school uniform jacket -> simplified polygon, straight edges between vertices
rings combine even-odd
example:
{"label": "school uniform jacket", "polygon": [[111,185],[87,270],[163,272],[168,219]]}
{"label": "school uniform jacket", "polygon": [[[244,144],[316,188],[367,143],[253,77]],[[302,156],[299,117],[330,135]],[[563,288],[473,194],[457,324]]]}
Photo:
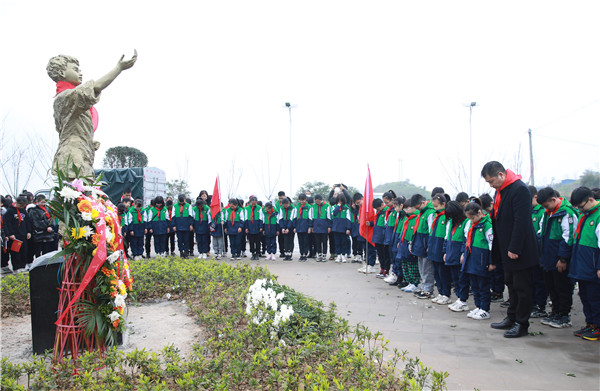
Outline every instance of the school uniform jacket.
{"label": "school uniform jacket", "polygon": [[237,235],[242,233],[238,232],[239,227],[243,229],[245,226],[246,214],[244,208],[239,207],[235,210],[228,208],[223,210],[224,214],[225,226],[228,235]]}
{"label": "school uniform jacket", "polygon": [[177,203],[173,205],[173,214],[172,218],[173,224],[177,231],[190,231],[190,226],[193,225],[193,213],[192,206],[188,203],[181,204]]}
{"label": "school uniform jacket", "polygon": [[460,265],[460,258],[464,251],[466,236],[465,230],[467,227],[469,220],[465,218],[462,222],[455,222],[452,220],[446,220],[447,231],[446,244],[446,253],[445,264],[448,266],[453,266]]}
{"label": "school uniform jacket", "polygon": [[420,216],[421,218],[420,212],[416,211],[411,214],[406,216],[404,220],[402,221],[401,232],[399,235],[399,239],[400,243],[398,254],[402,260],[406,260],[414,258],[416,256],[411,252],[413,244],[413,241],[416,235],[416,231],[420,222]]}
{"label": "school uniform jacket", "polygon": [[332,225],[332,212],[331,207],[328,203],[323,202],[320,206],[315,203],[312,207],[313,209],[313,233],[320,234],[327,234],[329,229]]}
{"label": "school uniform jacket", "polygon": [[576,211],[566,199],[561,198],[558,207],[553,212],[546,209],[541,229],[541,241],[542,255],[540,259],[540,263],[543,269],[547,271],[556,270],[556,265],[559,258],[570,260],[571,256],[574,234],[578,221],[578,215]]}
{"label": "school uniform jacket", "polygon": [[274,210],[270,211],[272,212],[263,211],[263,232],[266,237],[276,237],[279,230],[278,217],[278,212]]}
{"label": "school uniform jacket", "polygon": [[307,203],[303,206],[299,203],[293,208],[292,217],[293,223],[297,233],[307,233],[309,228],[313,228],[313,208]]}
{"label": "school uniform jacket", "polygon": [[248,229],[248,234],[259,234],[261,229],[263,229],[264,214],[261,206],[257,205],[253,207],[251,205],[247,205],[245,212],[246,216],[245,225],[245,229]]}
{"label": "school uniform jacket", "polygon": [[332,217],[333,215],[332,224],[332,232],[344,233],[351,228],[351,211],[347,205],[341,205],[343,206],[336,205],[333,210]]}
{"label": "school uniform jacket", "polygon": [[569,277],[573,279],[600,284],[600,280],[596,272],[600,269],[600,202],[596,207],[580,216],[575,233],[571,261],[569,267]]}
{"label": "school uniform jacket", "polygon": [[11,205],[7,210],[4,216],[4,226],[7,237],[14,235],[17,239],[22,240],[26,240],[27,233],[31,233],[31,225],[25,208],[19,209]]}
{"label": "school uniform jacket", "polygon": [[352,206],[354,207],[350,207],[351,212],[351,233],[350,235],[358,240],[362,239],[359,232],[360,226],[359,215],[360,209],[356,206]]}
{"label": "school uniform jacket", "polygon": [[384,244],[385,239],[386,219],[386,212],[388,211],[388,207],[386,205],[382,210],[376,213],[375,218],[375,224],[373,228],[373,233],[372,240],[374,244]]}
{"label": "school uniform jacket", "polygon": [[221,217],[223,215],[223,211],[220,211],[215,214],[215,218],[213,220],[209,225],[209,228],[211,236],[216,237],[222,237],[223,235],[223,221]]}
{"label": "school uniform jacket", "polygon": [[166,216],[166,206],[159,209],[153,206],[149,208],[146,212],[147,227],[152,230],[154,235],[163,235],[167,234],[167,229],[169,228],[170,222]]}
{"label": "school uniform jacket", "polygon": [[205,235],[210,233],[209,226],[212,221],[210,211],[210,207],[207,205],[203,205],[202,207],[194,206],[192,209],[194,222],[193,223],[194,231],[196,234]]}
{"label": "school uniform jacket", "polygon": [[461,271],[483,277],[489,277],[491,274],[487,267],[491,264],[491,254],[493,239],[493,234],[492,223],[489,216],[485,215],[476,225],[470,227],[467,234],[465,251],[464,252],[464,258]]}
{"label": "school uniform jacket", "polygon": [[420,212],[419,226],[417,228],[416,234],[413,242],[412,249],[412,253],[418,257],[422,257],[423,258],[427,257],[428,251],[428,238],[431,226],[435,217],[435,210],[430,200],[427,205]]}
{"label": "school uniform jacket", "polygon": [[138,210],[134,207],[130,207],[127,217],[127,222],[128,232],[133,232],[133,237],[144,237],[144,229],[146,229],[146,222],[144,219],[144,213],[143,209]]}
{"label": "school uniform jacket", "polygon": [[[286,208],[282,206],[279,211],[278,216],[278,224],[281,230],[282,229],[286,229],[293,230],[294,226],[294,224],[292,218],[293,208],[294,207],[290,206]],[[291,234],[294,231],[290,231]]]}
{"label": "school uniform jacket", "polygon": [[396,224],[396,220],[398,216],[398,214],[394,208],[389,208],[386,214],[386,225],[384,235],[384,245],[388,245],[388,246],[393,244],[394,228]]}
{"label": "school uniform jacket", "polygon": [[445,210],[440,210],[435,213],[433,221],[431,225],[430,232],[428,239],[427,259],[437,262],[443,262],[443,256],[445,252],[445,240],[447,233]]}

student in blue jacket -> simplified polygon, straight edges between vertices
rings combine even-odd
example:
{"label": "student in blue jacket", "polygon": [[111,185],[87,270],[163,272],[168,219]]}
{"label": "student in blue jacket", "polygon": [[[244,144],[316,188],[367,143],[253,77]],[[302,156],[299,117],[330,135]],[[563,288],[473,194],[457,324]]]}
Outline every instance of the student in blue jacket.
{"label": "student in blue jacket", "polygon": [[325,202],[321,194],[315,194],[315,203],[313,206],[313,233],[315,237],[317,257],[317,262],[326,262],[327,246],[328,235],[331,231],[332,218],[331,213],[331,206]]}
{"label": "student in blue jacket", "polygon": [[469,292],[469,276],[461,271],[461,257],[464,251],[466,236],[465,231],[469,225],[464,209],[460,202],[456,201],[449,201],[446,205],[445,213],[447,225],[447,232],[444,259],[445,268],[448,268],[454,287],[457,299],[454,303],[448,305],[449,309],[456,312],[467,311],[469,308],[467,303]]}
{"label": "student in blue jacket", "polygon": [[280,235],[283,236],[283,247],[284,261],[291,261],[294,248],[294,236],[292,215],[293,213],[293,208],[289,199],[290,198],[284,198],[281,202],[281,207],[279,211],[278,218],[278,222],[280,229]]}
{"label": "student in blue jacket", "polygon": [[258,205],[258,198],[252,195],[249,200],[249,204],[246,208],[245,232],[249,241],[251,256],[251,260],[258,260],[261,252],[261,235],[263,228],[263,223],[264,219],[262,207]]}
{"label": "student in blue jacket", "polygon": [[336,198],[337,203],[332,212],[332,231],[334,234],[335,247],[337,255],[335,261],[338,262],[346,263],[350,253],[350,242],[349,238],[351,225],[351,213],[350,209],[346,204],[346,197],[340,193]]}
{"label": "student in blue jacket", "polygon": [[212,221],[210,211],[210,209],[203,198],[197,198],[196,203],[193,209],[194,227],[195,237],[197,244],[199,253],[198,258],[201,259],[207,259],[207,254],[210,250],[210,224]]}
{"label": "student in blue jacket", "polygon": [[231,249],[231,258],[239,260],[241,257],[242,246],[241,242],[243,234],[243,229],[245,225],[245,211],[239,204],[238,200],[234,198],[229,200],[229,207],[224,210],[225,214],[224,216],[225,222],[225,234],[227,234],[229,238]]}
{"label": "student in blue jacket", "polygon": [[292,219],[294,227],[294,233],[298,234],[298,239],[300,250],[300,261],[307,261],[310,248],[310,243],[309,234],[311,234],[313,222],[312,209],[307,203],[307,196],[301,193],[298,197],[298,204],[294,206]]}
{"label": "student in blue jacket", "polygon": [[277,244],[276,239],[279,235],[278,214],[274,209],[272,202],[267,202],[264,207],[263,220],[263,229],[262,233],[265,238],[266,246],[266,260],[276,260]]}
{"label": "student in blue jacket", "polygon": [[178,199],[178,203],[173,206],[172,226],[177,235],[178,249],[182,258],[187,258],[190,251],[190,234],[193,230],[193,215],[192,206],[186,202],[185,194],[179,194]]}

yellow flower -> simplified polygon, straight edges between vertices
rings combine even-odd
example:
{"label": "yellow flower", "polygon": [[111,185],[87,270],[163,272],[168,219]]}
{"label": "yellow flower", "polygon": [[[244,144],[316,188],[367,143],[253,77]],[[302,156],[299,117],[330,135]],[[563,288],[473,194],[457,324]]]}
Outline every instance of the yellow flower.
{"label": "yellow flower", "polygon": [[94,219],[98,218],[99,212],[95,209],[93,209],[91,213],[92,214],[92,218]]}
{"label": "yellow flower", "polygon": [[71,231],[71,235],[73,239],[78,240],[76,239],[86,238],[92,235],[92,231],[89,227],[83,226],[85,227],[76,228],[72,228]]}

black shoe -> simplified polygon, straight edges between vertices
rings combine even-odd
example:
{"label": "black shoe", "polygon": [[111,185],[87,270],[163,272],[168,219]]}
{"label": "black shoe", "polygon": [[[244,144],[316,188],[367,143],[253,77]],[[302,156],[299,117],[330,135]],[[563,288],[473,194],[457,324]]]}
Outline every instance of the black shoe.
{"label": "black shoe", "polygon": [[388,285],[393,286],[397,286],[401,283],[397,280],[395,282],[389,283],[388,284]]}
{"label": "black shoe", "polygon": [[545,310],[540,307],[536,305],[533,308],[530,315],[530,318],[543,318],[548,317],[548,313]]}
{"label": "black shoe", "polygon": [[503,302],[503,293],[499,293],[495,292],[491,294],[491,302]]}
{"label": "black shoe", "polygon": [[514,326],[515,322],[511,320],[507,317],[505,317],[501,322],[493,323],[490,324],[491,328],[503,330],[508,330],[512,328]]}
{"label": "black shoe", "polygon": [[505,332],[504,335],[505,338],[516,338],[528,335],[528,326],[522,325],[518,323],[515,323],[512,328]]}
{"label": "black shoe", "polygon": [[401,288],[408,286],[409,284],[408,282],[403,280],[404,281],[399,282],[397,285]]}
{"label": "black shoe", "polygon": [[510,300],[507,300],[503,302],[500,305],[500,307],[507,308],[510,306]]}

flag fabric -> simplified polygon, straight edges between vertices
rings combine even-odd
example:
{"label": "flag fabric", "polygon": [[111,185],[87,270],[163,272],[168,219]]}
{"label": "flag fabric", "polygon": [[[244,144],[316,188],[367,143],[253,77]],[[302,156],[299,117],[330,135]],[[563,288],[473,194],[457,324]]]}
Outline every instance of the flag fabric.
{"label": "flag fabric", "polygon": [[215,220],[217,213],[221,212],[220,190],[220,183],[219,178],[217,175],[211,201],[210,207],[212,219]]}
{"label": "flag fabric", "polygon": [[362,204],[359,210],[359,217],[360,221],[359,230],[359,234],[364,238],[370,243],[374,245],[372,239],[373,233],[373,229],[368,230],[367,223],[369,221],[374,221],[375,214],[372,206],[373,198],[373,188],[371,178],[370,168],[368,165],[368,174],[365,185],[364,196]]}

